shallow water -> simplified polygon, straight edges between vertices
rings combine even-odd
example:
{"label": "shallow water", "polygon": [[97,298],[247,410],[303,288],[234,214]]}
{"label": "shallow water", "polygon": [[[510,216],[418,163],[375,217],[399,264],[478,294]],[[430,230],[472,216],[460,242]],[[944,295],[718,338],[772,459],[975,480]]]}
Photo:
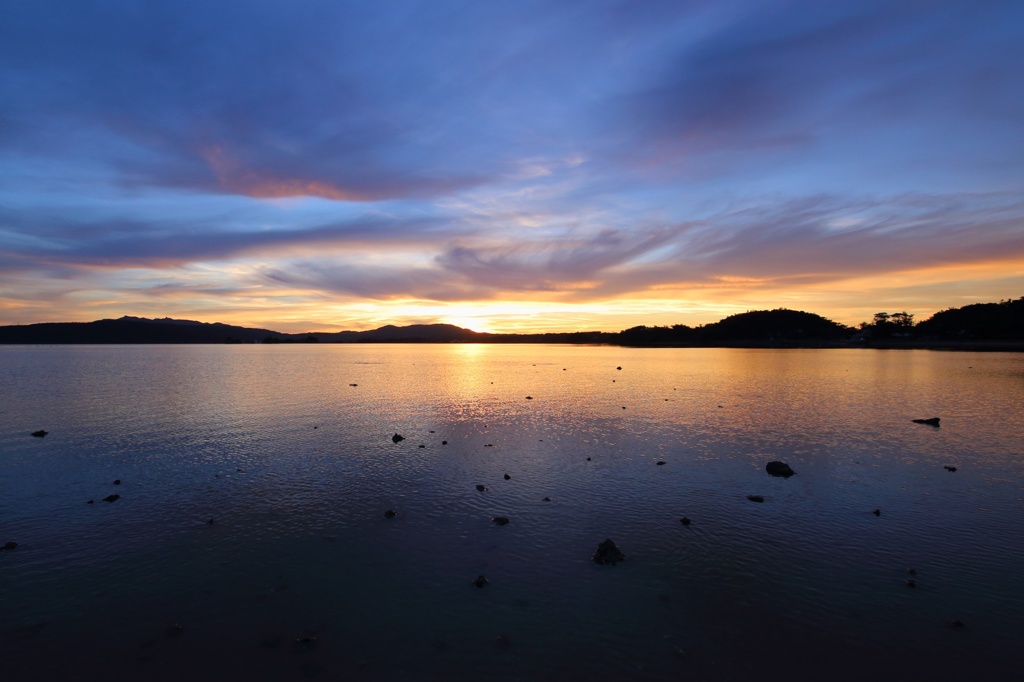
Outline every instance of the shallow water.
{"label": "shallow water", "polygon": [[[0,347],[0,542],[18,541],[16,549],[0,552],[0,649],[5,679],[425,679],[739,679],[1015,679],[1024,632],[1024,542],[1024,355],[913,351],[662,349],[556,346],[399,345],[145,346]],[[597,566],[589,558],[603,539],[612,538],[628,557],[616,566]],[[789,480],[767,476],[763,465],[778,458],[798,471]],[[940,429],[910,422],[940,415]],[[480,573],[491,582],[480,590],[469,584]]]}

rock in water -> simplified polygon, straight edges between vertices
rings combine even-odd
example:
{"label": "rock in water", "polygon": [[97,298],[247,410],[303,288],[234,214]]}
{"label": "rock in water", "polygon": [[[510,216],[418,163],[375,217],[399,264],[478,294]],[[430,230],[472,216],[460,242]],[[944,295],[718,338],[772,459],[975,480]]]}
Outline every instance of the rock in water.
{"label": "rock in water", "polygon": [[506,517],[500,516],[496,516],[491,519],[494,524],[501,526],[507,525],[511,521]]}
{"label": "rock in water", "polygon": [[685,526],[689,526],[691,524],[691,520],[687,517],[684,517],[680,519],[681,524]]}
{"label": "rock in water", "polygon": [[122,497],[118,494],[112,494],[105,497],[104,496],[103,501],[110,502],[114,502]]}
{"label": "rock in water", "polygon": [[912,422],[916,423],[929,425],[935,427],[940,427],[940,418],[936,417],[932,418],[924,419],[913,419]]}
{"label": "rock in water", "polygon": [[504,480],[510,480],[511,476],[509,474],[505,473],[504,476]]}
{"label": "rock in water", "polygon": [[750,501],[759,503],[763,503],[765,498],[763,496],[759,495],[748,495],[747,498]]}
{"label": "rock in water", "polygon": [[384,513],[384,517],[390,519],[395,517],[397,513],[393,510],[388,509]]}
{"label": "rock in water", "polygon": [[949,466],[947,465],[943,468],[949,472],[955,472],[957,471],[957,467],[953,466]]}
{"label": "rock in water", "polygon": [[779,461],[771,461],[766,464],[766,470],[769,475],[776,477],[783,477],[787,478],[795,474],[795,471],[786,463]]}
{"label": "rock in water", "polygon": [[490,582],[484,575],[480,575],[471,583],[478,588],[481,588]]}
{"label": "rock in water", "polygon": [[480,492],[485,492],[489,489],[487,487],[481,484],[477,484],[476,486],[476,490]]}
{"label": "rock in water", "polygon": [[404,437],[397,433],[395,433],[392,437],[392,441],[397,444],[398,443],[405,439]]}
{"label": "rock in water", "polygon": [[626,557],[623,552],[619,549],[611,539],[607,539],[600,543],[595,553],[593,554],[592,559],[595,563],[602,564],[610,564],[614,565],[620,561],[624,561]]}
{"label": "rock in water", "polygon": [[48,433],[48,432],[44,430],[40,430],[33,432],[31,435],[34,437],[42,438],[49,434]]}
{"label": "rock in water", "polygon": [[4,550],[11,550],[15,549],[18,545],[18,543],[13,541],[7,541],[2,548]]}

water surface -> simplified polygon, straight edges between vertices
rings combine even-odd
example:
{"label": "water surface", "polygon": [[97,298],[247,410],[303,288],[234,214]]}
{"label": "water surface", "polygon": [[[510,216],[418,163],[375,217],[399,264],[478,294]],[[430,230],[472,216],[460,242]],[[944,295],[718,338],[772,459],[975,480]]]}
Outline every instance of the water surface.
{"label": "water surface", "polygon": [[[0,643],[6,679],[96,679],[96,670],[120,679],[508,679],[739,679],[1012,679],[1024,633],[1021,530],[1024,526],[1024,355],[916,351],[660,349],[558,346],[434,345],[134,346],[0,347],[0,540],[20,543],[0,557]],[[628,556],[617,566],[597,566],[589,558],[603,539],[612,538]],[[768,477],[763,465],[778,458],[798,471],[789,479]],[[940,415],[940,429],[910,422]],[[479,590],[469,582],[482,573],[491,583]]]}

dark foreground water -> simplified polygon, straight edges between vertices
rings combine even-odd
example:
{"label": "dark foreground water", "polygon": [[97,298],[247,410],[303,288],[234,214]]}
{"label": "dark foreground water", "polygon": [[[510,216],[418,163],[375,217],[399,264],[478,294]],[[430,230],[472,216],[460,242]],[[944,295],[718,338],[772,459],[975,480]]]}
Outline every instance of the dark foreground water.
{"label": "dark foreground water", "polygon": [[[575,680],[660,679],[1018,680],[1024,623],[1024,355],[852,350],[651,350],[556,346],[376,346],[0,347],[0,543],[16,541],[15,550],[0,550],[0,680]],[[628,557],[615,567],[589,560],[604,538],[612,538]],[[787,461],[798,473],[790,479],[768,477],[763,467],[770,459]],[[941,428],[911,422],[941,416]],[[481,589],[470,584],[481,573],[491,581]]]}

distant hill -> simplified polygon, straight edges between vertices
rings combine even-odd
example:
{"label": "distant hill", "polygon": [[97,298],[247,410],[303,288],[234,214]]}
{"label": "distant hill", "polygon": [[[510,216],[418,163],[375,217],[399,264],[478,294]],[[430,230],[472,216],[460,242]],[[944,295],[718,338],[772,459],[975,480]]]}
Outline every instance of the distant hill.
{"label": "distant hill", "polygon": [[348,331],[333,333],[316,333],[288,334],[271,330],[167,318],[153,319],[126,316],[115,320],[108,319],[85,323],[46,323],[0,327],[0,343],[7,344],[213,344],[236,343],[299,343],[322,342],[345,343],[388,342],[430,342],[435,343],[484,341],[488,335],[446,324],[416,325],[401,327],[391,325],[364,332]]}
{"label": "distant hill", "polygon": [[908,314],[898,339],[871,339],[871,333],[878,325],[863,324],[860,332],[813,313],[783,309],[753,311],[729,316],[715,323],[693,327],[682,325],[654,327],[638,326],[615,333],[590,331],[534,334],[494,334],[478,332],[448,324],[398,326],[390,325],[367,331],[315,332],[291,334],[265,329],[167,318],[153,319],[128,316],[85,323],[46,323],[0,327],[0,344],[212,344],[239,343],[529,343],[603,344],[652,347],[812,347],[866,344],[876,347],[938,347],[963,348],[970,345],[989,350],[997,346],[1017,350],[1024,348],[1024,298],[996,303],[983,303],[942,311],[915,326]]}
{"label": "distant hill", "polygon": [[917,324],[914,329],[917,337],[928,337],[945,340],[973,340],[1024,341],[1024,297],[1018,299],[992,303],[971,304],[960,308],[952,308],[937,313],[927,320]]}
{"label": "distant hill", "polygon": [[782,309],[762,311],[752,311],[729,316],[718,322],[694,328],[683,325],[668,327],[636,327],[620,332],[619,343],[632,346],[768,346],[811,345],[842,342],[853,336],[854,330],[812,313]]}

